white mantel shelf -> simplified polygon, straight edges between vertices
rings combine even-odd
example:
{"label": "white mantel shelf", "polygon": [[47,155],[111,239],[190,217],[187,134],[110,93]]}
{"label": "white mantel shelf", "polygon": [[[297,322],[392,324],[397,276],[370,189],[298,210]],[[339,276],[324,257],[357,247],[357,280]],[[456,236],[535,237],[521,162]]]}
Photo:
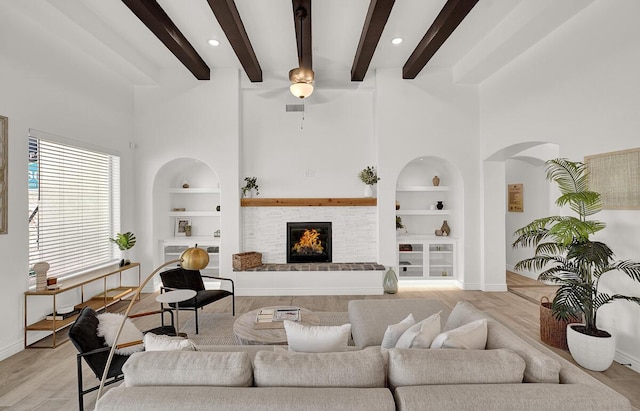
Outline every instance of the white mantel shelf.
{"label": "white mantel shelf", "polygon": [[377,206],[377,198],[241,198],[241,207],[327,207],[342,207],[365,206]]}

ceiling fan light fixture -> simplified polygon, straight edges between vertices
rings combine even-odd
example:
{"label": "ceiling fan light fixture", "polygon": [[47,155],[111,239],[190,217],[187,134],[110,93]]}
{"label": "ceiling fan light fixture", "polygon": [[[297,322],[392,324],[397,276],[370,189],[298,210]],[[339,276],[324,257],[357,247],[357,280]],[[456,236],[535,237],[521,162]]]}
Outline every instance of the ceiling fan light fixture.
{"label": "ceiling fan light fixture", "polygon": [[313,84],[314,78],[314,74],[313,70],[304,67],[294,68],[295,69],[290,70],[289,75],[289,79],[292,84],[290,86],[290,92],[296,97],[303,99],[310,96],[313,92],[314,89]]}
{"label": "ceiling fan light fixture", "polygon": [[314,88],[311,83],[301,82],[291,84],[290,88],[290,92],[296,97],[303,99],[309,97],[313,92]]}

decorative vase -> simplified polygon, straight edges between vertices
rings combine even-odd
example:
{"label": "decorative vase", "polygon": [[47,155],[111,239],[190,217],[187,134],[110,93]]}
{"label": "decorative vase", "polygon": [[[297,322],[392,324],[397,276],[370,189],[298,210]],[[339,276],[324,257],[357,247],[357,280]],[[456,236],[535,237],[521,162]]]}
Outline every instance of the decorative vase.
{"label": "decorative vase", "polygon": [[440,178],[436,175],[437,176],[434,176],[432,180],[433,186],[439,186],[440,182]]}
{"label": "decorative vase", "polygon": [[570,352],[574,360],[583,367],[593,371],[603,371],[609,368],[614,359],[616,349],[615,336],[608,333],[610,337],[599,337],[587,335],[576,331],[573,327],[584,327],[584,324],[578,324],[574,323],[567,326],[567,344]]}
{"label": "decorative vase", "polygon": [[120,266],[121,267],[132,264],[129,258],[129,250],[127,249],[125,250],[121,250],[121,257],[122,257],[119,264]]}
{"label": "decorative vase", "polygon": [[383,288],[385,293],[392,294],[396,294],[398,287],[398,280],[396,274],[391,267],[385,275],[383,282]]}
{"label": "decorative vase", "polygon": [[186,225],[185,228],[185,235],[186,237],[190,237],[192,234],[192,226],[190,225]]}
{"label": "decorative vase", "polygon": [[438,210],[442,210],[444,208],[443,201],[437,201],[437,203],[436,207]]}
{"label": "decorative vase", "polygon": [[442,226],[440,230],[442,231],[442,235],[447,236],[450,234],[450,228],[448,225],[447,220],[444,220]]}
{"label": "decorative vase", "polygon": [[33,265],[33,270],[36,274],[36,291],[43,291],[47,289],[47,273],[50,267],[50,265],[46,262],[39,262]]}
{"label": "decorative vase", "polygon": [[395,208],[396,210],[400,210],[400,204],[397,200],[395,203]]}
{"label": "decorative vase", "polygon": [[372,185],[365,185],[364,193],[364,197],[369,198],[373,197],[373,190]]}

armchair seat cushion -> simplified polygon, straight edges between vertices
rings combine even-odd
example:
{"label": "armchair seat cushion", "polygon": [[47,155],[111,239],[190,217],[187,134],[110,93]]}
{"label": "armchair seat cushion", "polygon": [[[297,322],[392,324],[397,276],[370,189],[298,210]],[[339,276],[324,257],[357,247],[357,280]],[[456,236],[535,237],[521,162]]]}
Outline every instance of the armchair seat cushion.
{"label": "armchair seat cushion", "polygon": [[[178,303],[180,308],[198,308],[208,304],[212,303],[233,294],[228,291],[224,290],[201,290],[197,292],[196,297],[189,300],[183,301]],[[169,306],[175,308],[176,303],[170,303]]]}

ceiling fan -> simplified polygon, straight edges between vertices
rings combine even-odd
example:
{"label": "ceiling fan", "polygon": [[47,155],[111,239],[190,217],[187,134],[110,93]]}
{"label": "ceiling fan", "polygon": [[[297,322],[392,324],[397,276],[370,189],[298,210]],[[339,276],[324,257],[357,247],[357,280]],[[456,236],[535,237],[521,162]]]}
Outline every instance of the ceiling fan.
{"label": "ceiling fan", "polygon": [[314,79],[315,75],[311,67],[310,49],[309,52],[308,67],[306,66],[303,51],[303,37],[304,33],[303,28],[303,23],[308,15],[307,9],[303,6],[299,6],[295,11],[295,18],[299,20],[299,32],[297,35],[299,67],[293,69],[289,71],[290,91],[294,96],[303,99],[309,97],[314,91]]}

